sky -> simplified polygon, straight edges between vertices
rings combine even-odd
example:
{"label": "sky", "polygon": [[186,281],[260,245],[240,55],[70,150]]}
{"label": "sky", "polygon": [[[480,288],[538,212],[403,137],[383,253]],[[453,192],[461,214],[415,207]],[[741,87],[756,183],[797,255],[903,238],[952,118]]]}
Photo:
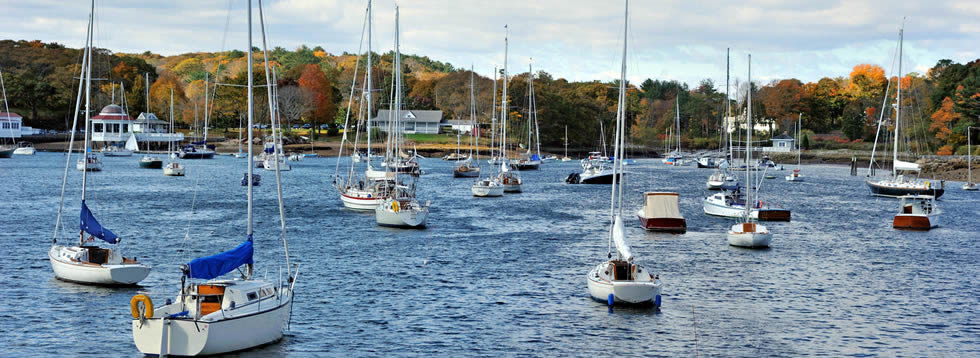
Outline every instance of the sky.
{"label": "sky", "polygon": [[[807,83],[825,77],[847,76],[855,64],[868,63],[882,65],[890,76],[898,70],[894,64],[900,26],[905,25],[903,72],[924,72],[942,58],[964,63],[980,58],[980,0],[850,0],[842,1],[740,0],[665,1],[637,0],[630,1],[627,66],[627,78],[635,84],[647,78],[683,81],[694,87],[703,79],[711,78],[719,89],[725,87],[726,49],[731,49],[731,83],[747,78],[747,56],[752,55],[752,80],[762,82],[795,77]],[[504,25],[509,26],[509,73],[526,72],[533,58],[534,68],[571,81],[608,80],[619,78],[623,41],[624,2],[612,0],[407,0],[400,2],[401,53],[422,55],[491,76],[493,67],[504,65]],[[166,1],[96,0],[96,45],[118,52],[139,53],[149,50],[163,55],[247,48],[247,1],[175,0]],[[301,45],[320,46],[330,53],[356,52],[360,43],[367,0],[267,0],[263,3],[270,48],[276,46],[293,49]],[[0,39],[53,41],[72,47],[83,47],[89,2],[85,1],[41,0],[25,1],[2,0]],[[378,53],[393,49],[395,0],[375,0],[372,48]],[[261,47],[257,8],[253,13],[255,45]]]}

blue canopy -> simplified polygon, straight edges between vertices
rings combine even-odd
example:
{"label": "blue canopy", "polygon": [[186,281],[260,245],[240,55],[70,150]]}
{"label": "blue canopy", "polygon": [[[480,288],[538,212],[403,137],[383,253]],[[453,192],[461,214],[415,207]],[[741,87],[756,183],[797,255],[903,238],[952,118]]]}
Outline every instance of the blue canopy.
{"label": "blue canopy", "polygon": [[265,154],[266,153],[274,153],[275,150],[274,147],[268,147],[264,149]]}
{"label": "blue canopy", "polygon": [[110,244],[115,244],[119,242],[119,237],[109,230],[101,226],[87,206],[84,200],[82,202],[80,217],[80,229]]}
{"label": "blue canopy", "polygon": [[188,263],[189,271],[188,276],[192,278],[206,279],[212,279],[220,276],[232,271],[245,264],[253,264],[253,242],[251,234],[247,240],[234,249],[214,255],[195,259]]}
{"label": "blue canopy", "polygon": [[530,158],[532,161],[536,161],[541,159],[539,155],[537,154],[532,154]]}

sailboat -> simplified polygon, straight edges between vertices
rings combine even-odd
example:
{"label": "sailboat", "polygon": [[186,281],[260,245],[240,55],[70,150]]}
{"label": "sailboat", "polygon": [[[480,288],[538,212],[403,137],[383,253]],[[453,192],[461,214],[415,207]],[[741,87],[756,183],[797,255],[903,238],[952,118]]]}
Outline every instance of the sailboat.
{"label": "sailboat", "polygon": [[[612,252],[607,252],[607,260],[594,267],[587,275],[587,285],[592,298],[610,305],[619,304],[652,305],[660,307],[662,283],[657,275],[638,264],[634,263],[634,256],[627,242],[622,216],[623,212],[622,201],[625,181],[616,180],[611,187],[610,222],[611,226],[608,232],[609,247],[616,246],[616,258],[612,257]],[[628,0],[626,0],[626,13],[624,23],[624,40],[615,134],[614,149],[615,165],[619,167],[616,176],[622,175],[623,158],[625,158],[625,144],[626,68],[628,29]]]}
{"label": "sailboat", "polygon": [[205,71],[206,76],[204,84],[205,89],[204,97],[205,101],[204,106],[204,123],[203,140],[199,142],[195,142],[180,148],[179,156],[183,159],[212,159],[215,154],[214,145],[207,145],[210,112],[209,107],[210,72]]}
{"label": "sailboat", "polygon": [[[721,174],[713,178],[721,184],[717,187],[723,191],[706,196],[703,200],[703,212],[708,215],[740,219],[744,219],[747,215],[749,219],[765,221],[791,221],[791,210],[783,208],[778,205],[761,200],[758,196],[749,199],[753,187],[758,188],[762,183],[749,181],[750,175],[746,175],[747,184],[746,192],[742,191],[743,187],[737,181]],[[751,161],[750,146],[746,146],[746,163]],[[751,127],[746,127],[746,132],[751,132]],[[747,116],[751,116],[751,111],[748,111]],[[755,170],[745,170],[750,173]],[[751,95],[748,100],[751,101]]]}
{"label": "sailboat", "polygon": [[[472,185],[471,190],[473,196],[478,197],[499,197],[503,195],[504,190],[503,186],[499,180],[494,174],[494,164],[491,162],[489,166],[489,173],[487,177],[478,180]],[[496,99],[497,69],[495,66],[494,71],[494,78],[492,96],[491,132],[490,151],[490,158],[495,158],[494,154],[496,135]],[[479,147],[477,147],[477,155],[479,155]]]}
{"label": "sailboat", "polygon": [[[753,248],[760,248],[769,247],[772,237],[772,235],[765,226],[754,222],[751,213],[751,205],[743,205],[743,211],[740,223],[733,225],[728,232],[727,239],[729,245],[733,246]],[[751,162],[752,146],[752,114],[751,91],[748,91],[747,121],[746,142],[746,163]],[[746,203],[753,203],[752,170],[746,170],[746,183],[750,183],[746,189]],[[751,85],[751,54],[748,57],[748,80]]]}
{"label": "sailboat", "polygon": [[[94,15],[94,1],[92,1],[87,29],[86,46],[84,51],[79,91],[76,101],[75,111],[62,185],[61,197],[53,237],[53,243],[48,252],[49,260],[56,277],[61,280],[85,284],[108,285],[134,285],[141,281],[149,274],[151,267],[132,258],[124,257],[118,249],[103,248],[90,243],[98,239],[110,244],[119,244],[120,237],[99,223],[86,203],[88,170],[82,172],[80,222],[78,244],[73,246],[59,245],[57,240],[60,226],[73,144],[77,126],[80,102],[83,90],[85,95],[85,127],[88,129],[90,121],[92,44]],[[90,144],[90,131],[85,130],[84,144],[87,150]],[[90,154],[86,149],[83,155]],[[91,235],[86,239],[85,233]]]}
{"label": "sailboat", "polygon": [[784,178],[788,181],[792,181],[797,182],[803,181],[803,177],[801,173],[801,159],[802,145],[801,147],[802,133],[801,129],[802,121],[802,113],[800,113],[798,121],[797,129],[796,144],[797,142],[798,161],[797,168],[792,170],[791,174],[788,175]]}
{"label": "sailboat", "polygon": [[[918,173],[920,169],[918,164],[904,161],[898,159],[902,110],[902,87],[899,83],[897,90],[894,129],[893,161],[891,177],[876,180],[870,178],[865,181],[873,196],[898,197],[906,195],[931,195],[937,198],[941,197],[945,191],[945,181],[939,181],[938,186],[928,181],[921,180],[914,176],[909,177],[899,172],[911,172]],[[902,78],[902,62],[904,26],[899,30],[898,77],[900,83]],[[877,145],[878,133],[876,133],[876,140],[872,152],[872,159],[869,165],[869,172],[873,172],[874,164],[874,155]],[[885,111],[881,111],[878,128],[879,133],[883,123]],[[885,101],[889,98],[886,86]]]}
{"label": "sailboat", "polygon": [[679,112],[679,94],[675,96],[675,118],[676,146],[672,151],[668,153],[662,161],[665,165],[680,166],[686,165],[685,157],[681,150],[681,134]]}
{"label": "sailboat", "polygon": [[[476,113],[475,104],[475,83],[473,70],[471,65],[470,112],[470,125],[471,129],[469,135],[469,153],[464,159],[458,160],[453,168],[453,177],[480,177],[480,168],[476,160],[473,155],[473,147],[478,144],[475,117]],[[459,155],[459,136],[457,133],[457,155]]]}
{"label": "sailboat", "polygon": [[[163,174],[166,176],[185,176],[185,168],[178,160],[173,151],[173,142],[169,140],[168,147],[169,159],[163,170]],[[173,132],[174,120],[173,95],[173,89],[171,89],[170,97],[170,132]]]}
{"label": "sailboat", "polygon": [[498,176],[498,180],[504,187],[504,193],[521,193],[523,181],[519,174],[516,170],[512,170],[511,163],[507,157],[507,123],[509,118],[508,95],[507,97],[508,82],[507,59],[508,55],[508,34],[505,34],[505,50],[501,107],[501,143],[500,158],[501,172]]}
{"label": "sailboat", "polygon": [[284,142],[282,138],[281,116],[279,115],[277,88],[277,78],[275,68],[272,71],[272,86],[271,90],[273,94],[270,101],[272,104],[272,119],[271,133],[273,151],[271,156],[267,156],[263,162],[264,169],[268,171],[290,171],[291,167],[285,155],[283,146]]}
{"label": "sailboat", "polygon": [[[154,309],[150,297],[141,294],[134,296],[131,302],[133,339],[140,353],[161,356],[170,355],[187,356],[219,354],[243,350],[277,341],[282,337],[290,319],[298,268],[290,266],[280,174],[276,171],[276,179],[281,227],[281,238],[284,250],[286,275],[284,280],[281,270],[277,280],[258,279],[254,276],[253,201],[252,185],[247,186],[247,221],[245,229],[245,240],[234,249],[210,256],[197,258],[181,266],[181,285],[176,299]],[[253,122],[253,71],[248,71],[247,89],[248,123],[250,129]],[[249,23],[248,68],[252,68],[251,4],[249,10]],[[259,13],[262,28],[264,59],[269,58],[265,38],[264,23],[260,6]],[[224,275],[235,271],[244,266],[240,279],[219,279]],[[265,67],[267,83],[269,78],[269,64],[266,60]],[[248,174],[252,173],[254,167],[249,159]],[[252,139],[250,130],[248,145],[251,153]],[[271,103],[271,88],[267,88]]]}
{"label": "sailboat", "polygon": [[[528,123],[528,134],[527,141],[528,145],[526,153],[519,154],[519,157],[512,160],[512,166],[520,170],[537,170],[542,162],[540,150],[540,139],[538,135],[538,125],[536,111],[536,103],[534,91],[534,79],[533,67],[529,63],[528,82],[528,109],[527,113]],[[532,149],[537,150],[532,153]]]}
{"label": "sailboat", "polygon": [[974,127],[970,126],[967,128],[968,140],[968,156],[967,160],[968,164],[968,178],[967,182],[963,185],[962,189],[968,191],[978,191],[978,185],[972,181],[972,150],[971,146],[972,144],[971,132]]}
{"label": "sailboat", "polygon": [[[239,132],[238,147],[238,152],[234,154],[235,159],[236,158],[244,158],[248,156],[248,154],[243,152],[242,147],[243,138],[243,133],[244,129],[242,126],[242,117],[240,116]],[[250,131],[253,128],[249,128]]]}
{"label": "sailboat", "polygon": [[[153,169],[161,169],[163,166],[163,161],[158,157],[150,155],[150,145],[148,140],[146,143],[146,154],[140,159],[139,164],[140,168]],[[148,111],[150,110],[149,103],[149,84],[148,73],[144,73],[146,86],[145,88],[146,108],[144,115],[139,116],[145,120],[143,132],[149,132],[151,127],[151,121],[157,118]],[[135,131],[132,135],[135,136]]]}
{"label": "sailboat", "polygon": [[[368,50],[366,54],[366,75],[362,87],[359,115],[366,119],[367,153],[363,159],[366,163],[366,167],[363,178],[358,178],[355,169],[356,161],[352,160],[349,168],[342,178],[340,171],[340,163],[343,156],[343,144],[338,152],[338,156],[333,183],[339,194],[342,202],[346,208],[354,210],[372,211],[393,192],[395,184],[395,177],[393,173],[375,170],[372,166],[371,137],[372,88],[371,84],[372,60],[371,42],[372,34],[372,0],[368,0],[366,11]],[[354,94],[357,80],[352,82],[344,128],[351,128],[350,121],[351,107],[354,101]],[[357,145],[360,131],[356,131],[353,145],[353,153],[358,153]],[[347,135],[348,131],[345,130],[342,139],[342,144],[348,141]],[[357,71],[359,66],[355,66],[354,78],[357,79]]]}
{"label": "sailboat", "polygon": [[[426,226],[430,203],[426,202],[423,206],[417,199],[417,185],[418,177],[404,172],[402,176],[395,172],[396,182],[393,193],[375,208],[375,215],[377,224],[383,226],[405,228],[422,228]],[[395,70],[394,87],[394,97],[393,110],[395,118],[400,118],[402,102],[402,76],[400,55],[399,26],[399,7],[395,6],[395,55],[393,65]],[[402,135],[389,135],[388,139],[390,148],[396,153],[400,153],[403,144]],[[400,132],[400,126],[396,126],[395,129]],[[394,170],[386,166],[386,170]]]}

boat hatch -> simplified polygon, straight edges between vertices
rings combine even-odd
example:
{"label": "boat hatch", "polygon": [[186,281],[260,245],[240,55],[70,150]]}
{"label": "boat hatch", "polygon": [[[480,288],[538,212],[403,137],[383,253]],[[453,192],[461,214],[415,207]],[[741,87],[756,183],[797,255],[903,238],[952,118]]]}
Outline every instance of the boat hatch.
{"label": "boat hatch", "polygon": [[903,213],[906,214],[912,214],[913,210],[913,206],[911,205],[905,205],[903,208]]}
{"label": "boat hatch", "polygon": [[88,258],[87,262],[100,265],[106,264],[111,256],[111,249],[105,249],[94,246],[85,246],[81,247],[88,251]]}
{"label": "boat hatch", "polygon": [[205,285],[198,285],[198,289],[197,291],[199,298],[200,306],[199,310],[201,317],[220,310],[225,289],[225,286]]}
{"label": "boat hatch", "polygon": [[633,280],[632,273],[631,264],[625,261],[619,260],[614,260],[609,263],[613,266],[613,280]]}

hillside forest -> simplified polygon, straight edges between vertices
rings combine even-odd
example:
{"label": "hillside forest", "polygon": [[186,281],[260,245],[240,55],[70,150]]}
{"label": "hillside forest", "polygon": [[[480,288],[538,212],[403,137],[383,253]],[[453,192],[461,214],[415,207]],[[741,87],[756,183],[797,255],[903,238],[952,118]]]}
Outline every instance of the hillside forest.
{"label": "hillside forest", "polygon": [[[888,128],[894,127],[896,87],[902,87],[902,129],[914,139],[909,141],[909,150],[925,153],[966,154],[966,127],[980,125],[980,59],[963,64],[941,59],[925,73],[906,73],[900,80],[877,64],[856,64],[849,74],[832,74],[817,81],[805,83],[793,78],[774,80],[767,83],[731,83],[730,100],[726,102],[725,85],[706,79],[694,84],[648,78],[640,83],[628,83],[627,106],[630,144],[661,148],[667,129],[675,124],[675,98],[678,102],[682,142],[686,148],[715,148],[722,139],[722,122],[729,104],[735,121],[743,121],[746,94],[752,90],[754,122],[761,123],[770,135],[795,132],[798,115],[802,114],[804,147],[823,139],[844,143],[866,143],[874,140],[880,117]],[[93,58],[93,111],[124,97],[127,109],[133,117],[148,109],[164,120],[170,115],[170,90],[174,90],[174,119],[185,129],[204,119],[205,80],[212,86],[211,128],[236,128],[246,108],[245,84],[248,70],[245,51],[201,52],[167,56],[146,52],[138,54],[114,53],[108,49],[96,49]],[[277,46],[268,53],[275,75],[283,124],[318,124],[344,123],[351,94],[358,100],[364,79],[365,56],[351,53],[332,54],[319,47],[301,46],[291,51]],[[36,40],[1,40],[0,45],[0,66],[11,111],[21,114],[29,127],[62,130],[69,127],[80,74],[82,50]],[[600,144],[600,120],[609,136],[615,119],[618,82],[570,81],[539,69],[534,74],[535,99],[542,146],[562,147],[567,126],[569,146],[592,149]],[[402,55],[404,109],[441,110],[446,119],[469,119],[471,70],[417,55]],[[528,72],[510,69],[508,127],[514,129],[514,138],[527,138]],[[393,52],[372,55],[373,112],[390,105]],[[474,73],[477,121],[488,126],[492,113],[494,74],[488,70]],[[257,86],[266,84],[262,50],[255,48],[253,69]],[[256,118],[269,120],[266,90],[255,90]],[[496,103],[500,103],[502,69],[498,69]],[[361,107],[354,102],[352,119]],[[145,95],[149,76],[149,102]]]}

